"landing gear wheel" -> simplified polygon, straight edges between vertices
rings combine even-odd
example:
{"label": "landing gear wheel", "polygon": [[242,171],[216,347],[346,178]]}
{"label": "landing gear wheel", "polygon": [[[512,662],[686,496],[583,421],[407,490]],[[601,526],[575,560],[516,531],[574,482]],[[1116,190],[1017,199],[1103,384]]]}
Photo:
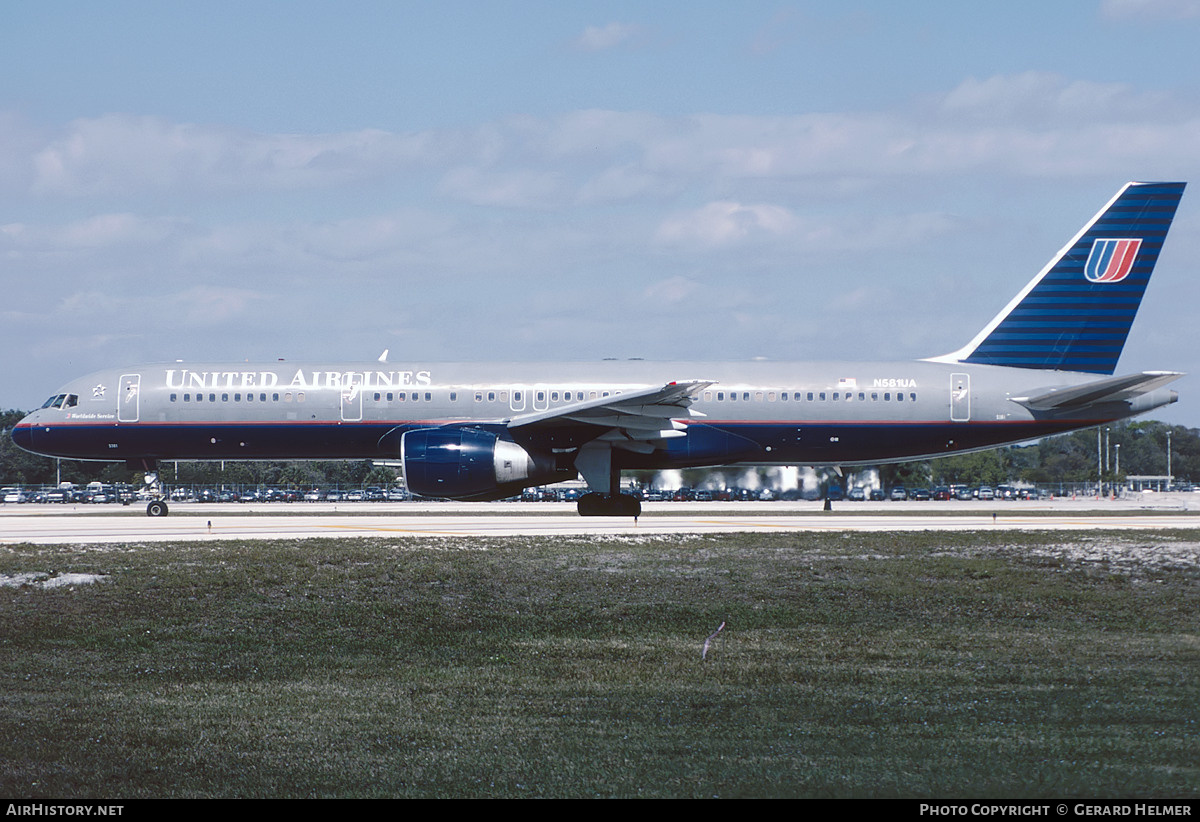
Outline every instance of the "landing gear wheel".
{"label": "landing gear wheel", "polygon": [[168,506],[166,502],[161,500],[150,501],[147,507],[147,515],[153,517],[163,517],[168,515]]}
{"label": "landing gear wheel", "polygon": [[633,496],[622,494],[614,496],[600,493],[589,493],[580,497],[577,506],[578,514],[582,516],[606,516],[639,517],[641,512],[640,501]]}

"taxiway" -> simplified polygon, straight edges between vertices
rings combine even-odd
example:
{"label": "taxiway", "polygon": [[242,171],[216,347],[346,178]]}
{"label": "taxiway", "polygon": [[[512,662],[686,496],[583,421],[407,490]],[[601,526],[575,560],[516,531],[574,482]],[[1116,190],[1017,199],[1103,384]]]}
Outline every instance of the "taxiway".
{"label": "taxiway", "polygon": [[841,503],[831,512],[822,511],[820,503],[714,504],[649,504],[641,518],[581,518],[564,504],[474,503],[428,503],[309,505],[173,504],[169,517],[149,518],[141,506],[6,506],[0,512],[0,544],[71,544],[138,543],[198,540],[297,539],[320,537],[471,537],[608,535],[613,536],[781,531],[939,531],[1200,529],[1200,512],[1185,501],[1156,499],[1152,506],[1140,500],[1104,500],[967,504],[894,503],[876,506]]}

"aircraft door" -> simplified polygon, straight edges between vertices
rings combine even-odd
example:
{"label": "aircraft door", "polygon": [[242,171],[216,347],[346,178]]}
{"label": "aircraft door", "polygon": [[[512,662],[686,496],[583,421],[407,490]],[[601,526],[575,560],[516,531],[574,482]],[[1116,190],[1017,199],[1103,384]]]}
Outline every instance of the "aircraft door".
{"label": "aircraft door", "polygon": [[363,393],[362,388],[362,375],[358,373],[350,373],[350,382],[341,384],[341,399],[340,404],[342,421],[355,422],[362,420]]}
{"label": "aircraft door", "polygon": [[117,418],[119,422],[138,422],[139,418],[140,398],[140,374],[121,375],[117,400]]}
{"label": "aircraft door", "polygon": [[953,373],[951,377],[950,417],[951,421],[966,422],[970,420],[970,375],[963,373]]}
{"label": "aircraft door", "polygon": [[512,411],[517,412],[524,411],[527,401],[526,397],[529,392],[527,388],[519,387],[514,387],[510,394],[510,407]]}

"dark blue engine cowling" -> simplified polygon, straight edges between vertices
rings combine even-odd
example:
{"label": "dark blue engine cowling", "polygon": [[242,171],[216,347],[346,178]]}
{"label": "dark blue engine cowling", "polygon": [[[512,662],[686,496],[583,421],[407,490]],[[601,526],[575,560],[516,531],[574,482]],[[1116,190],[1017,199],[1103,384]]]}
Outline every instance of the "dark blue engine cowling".
{"label": "dark blue engine cowling", "polygon": [[406,432],[401,439],[401,458],[407,487],[411,492],[427,497],[472,500],[500,499],[526,487],[561,478],[549,476],[554,473],[540,467],[534,457],[514,442],[503,440],[488,431],[471,428],[430,428]]}

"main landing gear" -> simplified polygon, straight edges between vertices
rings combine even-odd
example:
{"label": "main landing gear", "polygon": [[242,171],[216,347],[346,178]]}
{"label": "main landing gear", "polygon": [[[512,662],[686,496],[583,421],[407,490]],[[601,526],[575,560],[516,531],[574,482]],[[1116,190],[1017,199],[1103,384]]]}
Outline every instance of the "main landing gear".
{"label": "main landing gear", "polygon": [[575,467],[587,482],[590,491],[578,499],[577,509],[580,516],[617,516],[638,518],[641,512],[640,499],[620,493],[620,472],[613,460],[613,449],[610,443],[595,440],[582,446],[575,458]]}
{"label": "main landing gear", "polygon": [[640,501],[635,497],[624,494],[605,494],[593,492],[583,495],[578,501],[577,506],[578,514],[582,516],[602,516],[639,517],[641,512]]}

